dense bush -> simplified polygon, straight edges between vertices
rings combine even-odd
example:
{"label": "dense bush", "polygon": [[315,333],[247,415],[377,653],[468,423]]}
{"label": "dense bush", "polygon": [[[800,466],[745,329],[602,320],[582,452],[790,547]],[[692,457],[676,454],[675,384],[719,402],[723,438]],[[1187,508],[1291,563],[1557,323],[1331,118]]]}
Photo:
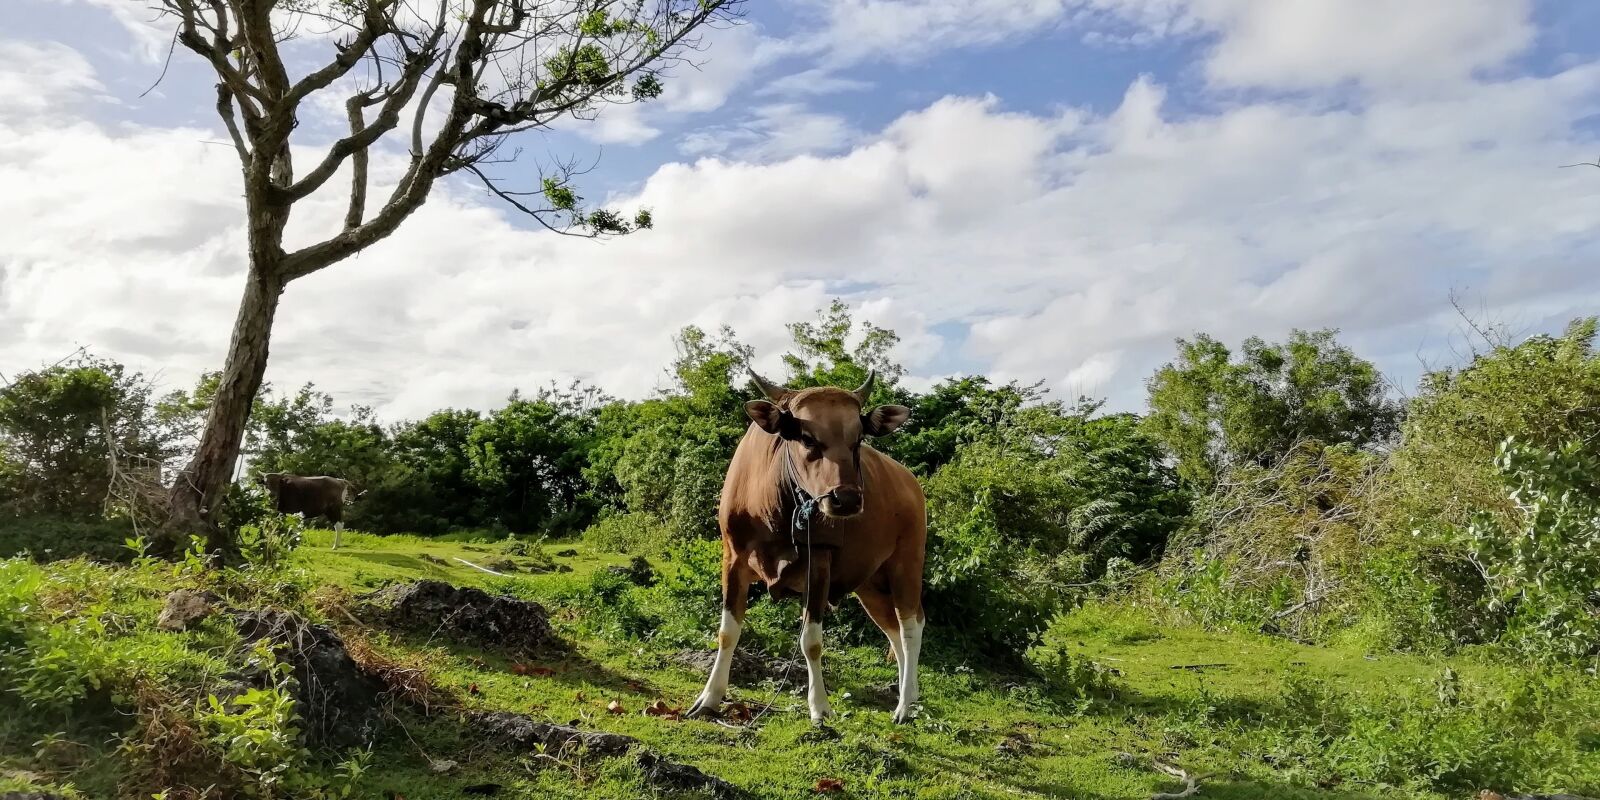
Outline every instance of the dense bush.
{"label": "dense bush", "polygon": [[1489,607],[1505,616],[1505,641],[1528,656],[1591,661],[1600,668],[1600,458],[1588,444],[1575,440],[1552,452],[1513,440],[1503,443],[1495,462],[1514,508],[1509,526],[1498,515],[1483,511],[1455,535],[1487,580]]}
{"label": "dense bush", "polygon": [[[1296,764],[1317,784],[1347,781],[1461,795],[1487,786],[1514,787],[1523,791],[1578,791],[1587,794],[1600,787],[1600,769],[1580,738],[1587,733],[1600,704],[1594,686],[1573,673],[1527,672],[1501,686],[1476,684],[1448,669],[1425,687],[1399,687],[1374,695],[1339,691],[1323,680],[1291,674],[1284,692],[1283,708],[1269,719],[1276,723],[1256,737],[1277,762]],[[1538,783],[1529,785],[1533,775],[1546,776]]]}
{"label": "dense bush", "polygon": [[0,559],[26,554],[36,560],[45,561],[83,556],[106,561],[123,561],[131,556],[123,543],[134,533],[134,529],[126,519],[70,518],[40,515],[17,517],[0,515]]}
{"label": "dense bush", "polygon": [[104,513],[138,513],[141,509],[127,507],[138,499],[113,484],[112,462],[128,480],[158,486],[162,461],[171,455],[177,430],[159,415],[151,402],[149,385],[142,375],[127,372],[120,364],[81,354],[52,367],[22,373],[0,389],[0,514],[90,517]]}
{"label": "dense bush", "polygon": [[1094,404],[1071,409],[1046,402],[1028,409],[984,439],[964,447],[958,456],[928,479],[930,539],[927,573],[927,602],[935,618],[968,620],[959,634],[978,650],[1004,658],[1020,657],[1051,616],[1073,600],[1074,592],[1100,577],[1112,558],[1140,563],[1155,558],[1186,512],[1186,500],[1158,450],[1130,416],[1094,416]]}

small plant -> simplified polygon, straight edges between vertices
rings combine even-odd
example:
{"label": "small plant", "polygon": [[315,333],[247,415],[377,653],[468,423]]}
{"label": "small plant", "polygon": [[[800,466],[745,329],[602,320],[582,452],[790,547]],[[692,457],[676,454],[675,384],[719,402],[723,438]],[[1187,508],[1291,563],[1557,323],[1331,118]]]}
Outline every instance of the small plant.
{"label": "small plant", "polygon": [[234,782],[240,795],[257,798],[347,798],[366,769],[371,754],[359,752],[342,763],[332,779],[316,774],[310,767],[311,754],[301,743],[299,717],[291,691],[293,679],[290,665],[277,659],[267,641],[259,641],[253,650],[251,662],[265,669],[269,685],[248,690],[226,701],[210,694],[196,717],[207,744],[238,779]]}
{"label": "small plant", "polygon": [[1045,643],[1035,646],[1026,653],[1026,660],[1030,667],[1040,678],[1053,697],[1070,701],[1092,701],[1113,698],[1116,694],[1115,671],[1085,657],[1072,655],[1064,641],[1049,641]]}

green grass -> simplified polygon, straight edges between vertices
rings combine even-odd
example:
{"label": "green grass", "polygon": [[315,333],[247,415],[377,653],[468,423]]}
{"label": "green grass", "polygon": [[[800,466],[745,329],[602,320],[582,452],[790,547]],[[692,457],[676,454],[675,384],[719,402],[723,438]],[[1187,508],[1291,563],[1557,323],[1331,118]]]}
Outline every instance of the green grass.
{"label": "green grass", "polygon": [[[1117,670],[1113,695],[1086,701],[1048,696],[1033,678],[964,663],[937,646],[941,628],[960,621],[930,620],[922,715],[913,726],[894,726],[889,719],[895,670],[880,644],[848,646],[833,636],[825,656],[828,685],[838,718],[824,731],[810,726],[801,694],[803,668],[780,680],[735,686],[731,698],[758,709],[755,721],[740,725],[647,717],[643,708],[658,700],[678,709],[689,704],[706,677],[673,661],[676,646],[587,634],[581,605],[565,605],[592,573],[629,557],[595,552],[580,543],[546,543],[544,552],[577,551],[551,560],[573,571],[494,577],[454,560],[483,564],[503,558],[500,543],[344,534],[344,546],[334,552],[328,532],[313,531],[293,558],[309,584],[331,584],[357,593],[395,581],[431,578],[542,599],[576,649],[568,658],[519,666],[549,667],[553,675],[520,675],[505,655],[354,627],[331,613],[328,620],[393,658],[421,666],[466,709],[504,710],[635,736],[657,751],[768,798],[809,798],[819,778],[838,778],[848,798],[1079,798],[1083,800],[1132,800],[1177,787],[1147,763],[1152,755],[1206,777],[1198,797],[1273,800],[1466,797],[1478,788],[1600,790],[1600,713],[1600,691],[1593,678],[1550,673],[1546,694],[1520,695],[1529,673],[1497,664],[1489,653],[1447,658],[1368,654],[1349,649],[1309,647],[1263,636],[1205,631],[1151,608],[1093,604],[1057,622],[1049,636],[1073,653]],[[629,762],[517,756],[479,742],[451,712],[426,717],[406,711],[378,747],[357,797],[458,798],[468,784],[504,784],[500,797],[628,798],[654,795]],[[227,651],[227,635],[218,627],[176,637],[150,629],[161,592],[175,584],[206,582],[204,575],[165,580],[169,565],[127,568],[66,562],[49,566],[50,616],[57,624],[81,614],[115,622],[96,635],[116,645],[109,651],[166,680],[194,680]],[[75,781],[88,797],[115,796],[114,750],[104,728],[117,718],[75,711],[62,717],[0,716],[0,789]],[[67,767],[53,766],[40,755],[41,724],[65,732],[79,750]],[[1487,746],[1474,720],[1527,740],[1485,762]],[[1461,677],[1464,698],[1446,707],[1436,697],[1446,667]],[[265,588],[257,600],[295,605],[305,593]],[[1576,711],[1517,711],[1549,694]],[[1411,764],[1424,764],[1436,777],[1421,781],[1406,779]],[[428,759],[458,762],[448,774],[431,771]],[[1505,782],[1490,786],[1474,782],[1485,773]],[[705,647],[710,647],[714,619],[705,619]],[[1346,707],[1359,718],[1333,720]],[[625,713],[606,711],[615,700]]]}
{"label": "green grass", "polygon": [[[357,591],[371,590],[390,583],[424,579],[439,580],[462,586],[490,588],[507,580],[461,563],[461,559],[483,567],[507,558],[527,568],[534,559],[504,555],[503,541],[470,534],[433,538],[400,535],[380,536],[346,530],[338,550],[332,549],[333,531],[309,530],[295,556],[297,562],[314,571],[319,581]],[[631,557],[612,553],[598,553],[581,541],[546,543],[542,546],[555,565],[569,567],[571,572],[506,573],[511,581],[534,595],[586,579],[588,575],[603,567],[626,565]],[[555,552],[576,551],[574,556],[554,557]]]}

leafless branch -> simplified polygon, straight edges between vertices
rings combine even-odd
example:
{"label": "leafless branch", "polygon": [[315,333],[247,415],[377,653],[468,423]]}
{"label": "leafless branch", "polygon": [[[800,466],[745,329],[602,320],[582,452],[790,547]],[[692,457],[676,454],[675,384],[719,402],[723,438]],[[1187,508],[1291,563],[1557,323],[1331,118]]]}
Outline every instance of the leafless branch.
{"label": "leafless branch", "polygon": [[161,71],[154,82],[145,90],[137,96],[142,99],[157,88],[164,79],[170,67],[173,55],[174,55],[178,39],[178,31],[175,30],[169,44],[169,51],[164,60]]}
{"label": "leafless branch", "polygon": [[233,109],[233,94],[225,83],[218,83],[216,87],[217,91],[217,99],[216,106],[219,117],[221,118],[243,167],[248,170],[251,160],[251,152],[240,131]]}
{"label": "leafless branch", "polygon": [[[368,177],[369,152],[364,146],[351,154],[352,173],[350,198],[344,224],[345,229],[353,228],[360,225],[364,216]],[[357,94],[347,101],[347,113],[352,136],[358,135],[364,128],[363,110],[366,102],[366,96]]]}

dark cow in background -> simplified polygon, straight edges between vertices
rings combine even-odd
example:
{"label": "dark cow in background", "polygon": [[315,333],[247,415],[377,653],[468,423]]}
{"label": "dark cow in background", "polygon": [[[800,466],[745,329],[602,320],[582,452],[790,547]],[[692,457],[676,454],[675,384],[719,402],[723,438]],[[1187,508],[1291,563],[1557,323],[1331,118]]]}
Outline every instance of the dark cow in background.
{"label": "dark cow in background", "polygon": [[325,476],[299,476],[287,473],[265,473],[258,476],[257,482],[267,490],[277,511],[283,514],[303,513],[307,519],[320,516],[332,523],[335,531],[333,548],[339,548],[343,525],[344,505],[357,496],[351,483],[344,479]]}

